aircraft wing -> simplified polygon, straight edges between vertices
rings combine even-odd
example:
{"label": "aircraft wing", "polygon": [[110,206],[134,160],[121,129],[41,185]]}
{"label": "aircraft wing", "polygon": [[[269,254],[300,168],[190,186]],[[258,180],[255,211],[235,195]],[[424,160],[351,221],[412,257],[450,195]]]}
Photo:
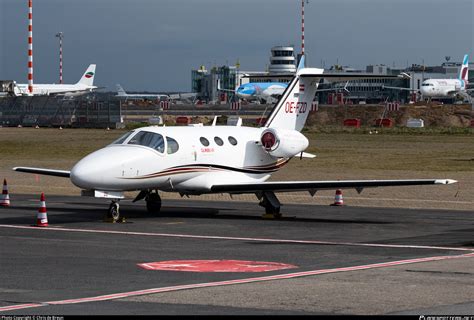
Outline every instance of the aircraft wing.
{"label": "aircraft wing", "polygon": [[13,168],[14,171],[37,174],[54,176],[59,177],[65,177],[69,178],[70,176],[70,171],[62,170],[57,170],[40,168],[24,167],[17,167]]}
{"label": "aircraft wing", "polygon": [[439,184],[443,185],[457,183],[457,180],[445,179],[412,179],[408,180],[347,180],[325,181],[291,181],[265,182],[238,184],[224,184],[214,185],[211,187],[211,191],[217,193],[253,193],[266,191],[283,192],[290,192],[307,191],[313,195],[318,190],[350,189],[354,188],[359,192],[361,192],[363,188],[374,187],[401,186],[428,185],[435,185]]}

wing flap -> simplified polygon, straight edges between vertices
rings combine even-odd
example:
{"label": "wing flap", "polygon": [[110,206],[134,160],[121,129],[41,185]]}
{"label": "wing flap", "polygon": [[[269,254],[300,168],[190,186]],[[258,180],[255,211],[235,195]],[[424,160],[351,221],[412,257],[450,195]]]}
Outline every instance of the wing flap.
{"label": "wing flap", "polygon": [[65,177],[69,178],[70,176],[70,171],[62,170],[46,169],[42,168],[22,167],[16,167],[12,170],[20,172],[37,174],[53,176],[60,177]]}
{"label": "wing flap", "polygon": [[409,180],[353,180],[331,181],[292,181],[270,182],[257,183],[237,184],[229,184],[213,185],[211,188],[211,192],[220,193],[252,193],[264,191],[287,192],[308,191],[313,194],[316,190],[335,189],[347,189],[354,188],[360,191],[362,188],[373,187],[404,186],[448,184],[457,183],[457,180],[445,179],[411,179]]}

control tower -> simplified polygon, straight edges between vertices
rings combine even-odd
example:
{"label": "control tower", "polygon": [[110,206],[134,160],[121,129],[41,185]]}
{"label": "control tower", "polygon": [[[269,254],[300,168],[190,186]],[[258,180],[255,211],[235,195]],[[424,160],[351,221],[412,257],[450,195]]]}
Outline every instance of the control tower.
{"label": "control tower", "polygon": [[296,66],[294,52],[294,46],[276,46],[271,49],[271,54],[270,61],[269,70],[268,70],[270,74],[294,74],[296,71]]}

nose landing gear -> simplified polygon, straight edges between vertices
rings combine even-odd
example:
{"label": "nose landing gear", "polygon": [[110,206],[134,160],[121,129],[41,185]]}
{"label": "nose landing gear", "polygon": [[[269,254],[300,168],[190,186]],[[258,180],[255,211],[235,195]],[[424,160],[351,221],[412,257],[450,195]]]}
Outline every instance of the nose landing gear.
{"label": "nose landing gear", "polygon": [[125,218],[123,216],[121,219],[120,214],[120,208],[119,201],[117,200],[112,200],[111,204],[110,205],[106,216],[104,220],[107,222],[113,222],[111,223],[120,222],[125,222]]}

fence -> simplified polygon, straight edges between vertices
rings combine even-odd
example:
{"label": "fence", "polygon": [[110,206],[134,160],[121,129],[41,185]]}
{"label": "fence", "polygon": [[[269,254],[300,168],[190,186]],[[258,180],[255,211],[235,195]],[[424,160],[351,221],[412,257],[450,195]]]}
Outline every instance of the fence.
{"label": "fence", "polygon": [[119,101],[110,100],[100,101],[93,99],[89,96],[77,99],[65,99],[61,97],[49,96],[37,96],[33,97],[8,97],[0,98],[0,125],[5,126],[16,126],[20,125],[25,126],[60,126],[83,127],[116,127],[121,121],[121,113]]}

